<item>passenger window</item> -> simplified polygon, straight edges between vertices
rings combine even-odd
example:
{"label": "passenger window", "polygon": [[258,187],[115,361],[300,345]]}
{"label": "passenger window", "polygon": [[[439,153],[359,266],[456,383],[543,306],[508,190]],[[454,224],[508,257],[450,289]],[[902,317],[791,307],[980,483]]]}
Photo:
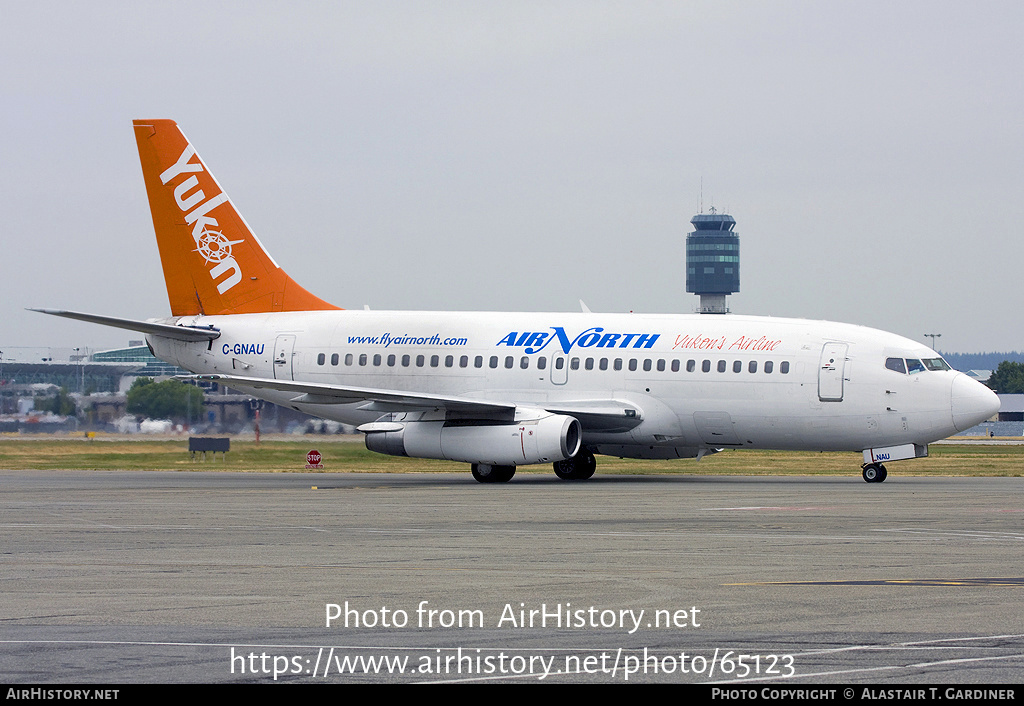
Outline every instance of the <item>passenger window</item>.
{"label": "passenger window", "polygon": [[354,360],[353,354],[350,353],[345,355],[345,365],[350,367],[353,363],[353,359]]}
{"label": "passenger window", "polygon": [[387,365],[390,367],[394,367],[396,363],[396,355],[392,354],[388,356],[387,361]]}
{"label": "passenger window", "polygon": [[430,361],[430,366],[433,367],[438,367],[440,361],[438,355],[432,355]]}
{"label": "passenger window", "polygon": [[711,368],[711,361],[706,359],[702,363],[702,370],[705,374],[706,373],[710,372]]}
{"label": "passenger window", "polygon": [[637,369],[637,359],[631,359],[629,360],[628,369],[631,371],[636,371]]}
{"label": "passenger window", "polygon": [[514,365],[514,357],[508,355],[505,359],[505,368],[507,369],[511,369]]}
{"label": "passenger window", "polygon": [[563,370],[565,363],[565,359],[561,357],[557,357],[555,360],[555,368],[558,370]]}
{"label": "passenger window", "polygon": [[593,370],[594,366],[594,359],[592,358],[587,358],[586,360],[585,358],[584,366],[586,370]]}
{"label": "passenger window", "polygon": [[717,365],[717,369],[719,373],[723,373],[726,371],[727,365],[726,361],[722,360],[719,360]]}
{"label": "passenger window", "polygon": [[368,360],[368,356],[364,353],[359,356],[359,366],[363,366],[367,365]]}
{"label": "passenger window", "polygon": [[464,355],[460,357],[459,364],[460,368],[464,368],[468,367],[469,361],[469,357]]}
{"label": "passenger window", "polygon": [[686,371],[691,373],[695,371],[696,366],[695,362],[696,361],[691,359],[687,361],[686,367]]}
{"label": "passenger window", "polygon": [[764,365],[764,372],[767,374],[771,374],[773,371],[773,365],[774,367],[773,361],[766,361]]}
{"label": "passenger window", "polygon": [[483,356],[475,356],[474,363],[474,367],[477,368],[482,368],[483,366]]}
{"label": "passenger window", "polygon": [[914,359],[907,359],[906,361],[908,370],[908,374],[912,374],[926,371],[923,365],[920,360]]}
{"label": "passenger window", "polygon": [[621,371],[622,369],[623,364],[623,360],[618,358],[614,360],[613,365],[613,369],[616,371]]}
{"label": "passenger window", "polygon": [[496,356],[491,356],[489,360],[489,367],[495,370],[498,366],[498,357]]}
{"label": "passenger window", "polygon": [[580,358],[575,357],[570,360],[570,368],[573,370],[578,370],[580,365]]}
{"label": "passenger window", "polygon": [[790,363],[787,361],[783,361],[780,365],[780,374],[788,374],[790,367]]}
{"label": "passenger window", "polygon": [[652,367],[652,360],[650,359],[645,359],[643,363],[643,370],[648,372],[651,371]]}
{"label": "passenger window", "polygon": [[325,363],[326,357],[324,353],[319,353],[317,359],[317,364],[320,365],[324,365]]}
{"label": "passenger window", "polygon": [[380,366],[382,362],[382,356],[379,354],[375,354],[373,358],[373,365],[376,366]]}
{"label": "passenger window", "polygon": [[758,366],[757,361],[753,360],[752,359],[749,363],[748,368],[749,373],[755,373],[757,372],[757,368]]}
{"label": "passenger window", "polygon": [[733,371],[734,373],[738,373],[742,372],[742,362],[738,360],[736,360],[733,364]]}
{"label": "passenger window", "polygon": [[659,359],[657,362],[657,370],[660,372],[664,372],[666,368],[666,361],[663,359]]}
{"label": "passenger window", "polygon": [[335,353],[331,355],[331,365],[336,367],[339,363],[339,354]]}
{"label": "passenger window", "polygon": [[886,359],[885,366],[888,369],[902,374],[906,374],[906,370],[904,362],[902,358],[891,357]]}
{"label": "passenger window", "polygon": [[520,361],[520,365],[521,369],[528,369],[529,365],[529,357],[527,356],[522,356]]}
{"label": "passenger window", "polygon": [[454,356],[450,355],[448,355],[445,359],[445,367],[450,368],[454,366]]}
{"label": "passenger window", "polygon": [[544,357],[539,357],[537,361],[537,367],[540,371],[546,369],[546,358]]}
{"label": "passenger window", "polygon": [[423,355],[418,355],[416,358],[416,366],[419,367],[423,367],[425,363],[425,356]]}
{"label": "passenger window", "polygon": [[608,359],[606,358],[601,358],[599,364],[599,369],[605,372],[608,368]]}
{"label": "passenger window", "polygon": [[402,356],[401,363],[403,367],[409,367],[410,365],[411,360],[411,356],[407,354]]}

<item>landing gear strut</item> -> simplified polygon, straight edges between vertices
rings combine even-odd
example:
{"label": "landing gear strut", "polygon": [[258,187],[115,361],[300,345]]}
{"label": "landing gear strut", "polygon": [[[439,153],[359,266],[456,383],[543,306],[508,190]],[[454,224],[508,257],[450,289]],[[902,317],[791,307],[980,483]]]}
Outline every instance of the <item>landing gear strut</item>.
{"label": "landing gear strut", "polygon": [[593,476],[596,469],[596,460],[593,454],[585,449],[581,449],[574,457],[560,461],[554,462],[553,467],[556,474],[560,479],[567,480],[586,480]]}
{"label": "landing gear strut", "polygon": [[863,479],[867,482],[871,483],[876,482],[883,482],[887,476],[887,472],[884,465],[877,463],[863,465],[862,473]]}
{"label": "landing gear strut", "polygon": [[508,482],[514,475],[516,470],[516,466],[509,466],[473,463],[470,467],[474,478],[481,483],[489,483]]}

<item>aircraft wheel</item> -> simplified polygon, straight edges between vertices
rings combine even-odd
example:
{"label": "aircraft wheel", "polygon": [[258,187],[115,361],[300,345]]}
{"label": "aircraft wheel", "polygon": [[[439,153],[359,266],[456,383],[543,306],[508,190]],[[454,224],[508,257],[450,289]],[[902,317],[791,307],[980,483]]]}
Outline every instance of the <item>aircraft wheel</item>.
{"label": "aircraft wheel", "polygon": [[480,483],[488,483],[507,482],[515,475],[516,466],[506,466],[475,463],[471,465],[472,476]]}
{"label": "aircraft wheel", "polygon": [[593,454],[585,450],[581,450],[576,456],[553,463],[553,467],[556,474],[560,479],[567,480],[585,480],[593,476],[596,469],[596,460]]}
{"label": "aircraft wheel", "polygon": [[553,463],[554,472],[561,480],[572,480],[576,479],[576,465],[574,457],[567,459],[561,460]]}
{"label": "aircraft wheel", "polygon": [[577,478],[581,480],[588,479],[593,476],[596,470],[596,459],[594,454],[582,449],[575,458],[577,462]]}
{"label": "aircraft wheel", "polygon": [[885,477],[885,472],[884,467],[880,464],[868,464],[863,467],[862,472],[863,479],[868,483],[881,482]]}
{"label": "aircraft wheel", "polygon": [[884,465],[879,464],[879,475],[876,482],[880,483],[885,481],[887,477],[887,471]]}
{"label": "aircraft wheel", "polygon": [[516,471],[516,466],[495,466],[495,472],[497,475],[496,482],[507,482],[512,479]]}

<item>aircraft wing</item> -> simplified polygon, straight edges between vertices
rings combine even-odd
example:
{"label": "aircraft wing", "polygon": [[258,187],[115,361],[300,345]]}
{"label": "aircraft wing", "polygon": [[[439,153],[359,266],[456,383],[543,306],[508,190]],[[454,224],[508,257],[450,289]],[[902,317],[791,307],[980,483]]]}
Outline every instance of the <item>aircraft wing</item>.
{"label": "aircraft wing", "polygon": [[[292,401],[299,404],[348,404],[364,402],[363,409],[382,413],[404,411],[450,411],[464,418],[513,419],[518,404],[514,402],[503,402],[417,392],[357,387],[218,374],[201,374],[187,377],[183,379],[217,382],[240,390],[254,390],[267,389],[296,394]],[[603,400],[564,401],[549,403],[530,402],[527,406],[576,417],[586,431],[627,431],[638,425],[643,419],[642,411],[629,401],[609,399]]]}
{"label": "aircraft wing", "polygon": [[184,379],[218,382],[233,388],[248,390],[269,389],[296,394],[292,401],[301,404],[350,404],[362,401],[366,402],[364,409],[383,412],[425,410],[448,410],[493,418],[496,415],[503,417],[514,415],[516,405],[512,403],[493,402],[460,397],[381,389],[344,386],[283,380],[214,374],[188,376]]}

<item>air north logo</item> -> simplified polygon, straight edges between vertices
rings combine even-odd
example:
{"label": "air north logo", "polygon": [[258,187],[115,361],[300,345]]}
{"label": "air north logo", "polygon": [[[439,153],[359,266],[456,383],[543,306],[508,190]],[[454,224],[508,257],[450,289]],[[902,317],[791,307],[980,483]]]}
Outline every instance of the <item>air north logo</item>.
{"label": "air north logo", "polygon": [[660,334],[622,333],[606,333],[603,327],[593,327],[584,331],[571,340],[562,327],[550,327],[553,333],[545,332],[510,332],[496,344],[515,347],[525,347],[524,353],[531,354],[544,350],[552,341],[556,341],[566,355],[575,347],[586,348],[592,347],[603,348],[651,348],[660,336]]}
{"label": "air north logo", "polygon": [[217,284],[218,293],[223,294],[241,281],[242,277],[240,266],[232,256],[232,246],[245,241],[241,240],[230,241],[221,231],[215,229],[219,227],[218,221],[208,213],[228,200],[223,191],[207,199],[195,174],[205,171],[201,163],[191,161],[196,153],[191,144],[187,144],[176,163],[159,175],[163,185],[183,174],[193,174],[174,186],[173,194],[176,204],[185,215],[185,223],[191,226],[197,252],[203,257],[207,265],[214,265],[208,273],[215,282],[224,275],[230,273],[227,278]]}

